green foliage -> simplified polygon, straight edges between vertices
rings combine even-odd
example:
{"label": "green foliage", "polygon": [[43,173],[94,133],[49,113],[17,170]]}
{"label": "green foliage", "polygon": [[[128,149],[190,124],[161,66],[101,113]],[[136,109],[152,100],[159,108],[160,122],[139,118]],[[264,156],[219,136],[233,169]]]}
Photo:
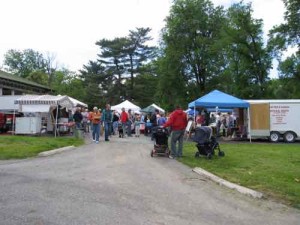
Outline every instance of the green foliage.
{"label": "green foliage", "polygon": [[48,76],[45,72],[39,71],[34,71],[30,73],[27,77],[27,79],[37,83],[40,84],[45,85],[45,87],[48,83]]}
{"label": "green foliage", "polygon": [[8,66],[8,70],[13,73],[22,77],[25,78],[29,76],[31,72],[38,70],[39,71],[45,72],[46,65],[43,58],[43,55],[37,51],[35,51],[31,49],[27,49],[22,51],[10,49],[4,56],[4,65]]}
{"label": "green foliage", "polygon": [[85,87],[83,82],[81,78],[75,73],[66,69],[60,71],[56,71],[53,75],[53,84],[54,94],[59,95],[67,95],[79,100],[85,102],[84,99],[88,98],[87,97],[86,87]]}
{"label": "green foliage", "polygon": [[[208,81],[218,74],[220,69],[219,61],[220,51],[215,45],[220,36],[220,32],[224,19],[224,11],[221,7],[214,8],[211,2],[207,0],[179,0],[174,2],[170,12],[170,16],[166,18],[167,23],[163,33],[164,49],[164,58],[161,64],[164,68],[160,70],[166,74],[160,74],[170,80],[178,80],[178,86],[183,90],[189,87],[189,86],[196,87],[198,91],[198,96],[205,93],[209,88],[207,87]],[[179,96],[184,98],[184,94]],[[162,88],[164,88],[162,82],[161,84]]]}
{"label": "green foliage", "polygon": [[158,103],[158,99],[156,98],[155,97],[154,93],[156,89],[158,81],[158,77],[152,75],[148,73],[142,73],[142,74],[138,76],[135,78],[134,95],[134,100],[136,104],[143,108],[153,103]]}
{"label": "green foliage", "polygon": [[[107,95],[111,98],[106,100],[113,102],[117,99],[116,95],[124,99],[131,99],[135,98],[134,78],[141,74],[143,67],[154,58],[154,48],[145,44],[152,38],[149,36],[150,28],[138,28],[135,30],[130,32],[127,37],[119,37],[112,40],[103,39],[95,43],[100,47],[101,52],[98,60],[104,67],[103,73],[105,77],[101,84],[101,86],[106,88]],[[109,84],[114,84],[109,88]]]}
{"label": "green foliage", "polygon": [[219,44],[224,48],[224,57],[227,62],[222,72],[223,76],[229,76],[229,79],[222,79],[220,83],[223,84],[224,91],[240,96],[242,98],[260,98],[265,97],[268,78],[268,73],[271,67],[271,55],[264,46],[262,27],[262,21],[251,18],[253,11],[250,3],[246,5],[242,3],[233,4],[227,11],[227,22],[223,29],[222,37]]}
{"label": "green foliage", "polygon": [[[286,11],[284,15],[285,23],[279,25],[274,27],[270,32],[269,37],[268,48],[273,50],[273,55],[276,56],[279,61],[279,66],[281,87],[282,92],[287,92],[283,95],[289,98],[300,98],[300,88],[299,84],[300,74],[300,2],[297,0],[283,0],[286,8]],[[294,47],[295,53],[289,57],[283,59],[283,53],[290,47]]]}

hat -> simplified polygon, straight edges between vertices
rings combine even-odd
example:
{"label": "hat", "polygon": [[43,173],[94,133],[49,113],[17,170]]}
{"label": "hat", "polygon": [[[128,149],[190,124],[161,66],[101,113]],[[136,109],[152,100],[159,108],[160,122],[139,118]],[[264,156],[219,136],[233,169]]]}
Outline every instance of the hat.
{"label": "hat", "polygon": [[98,108],[96,107],[94,107],[93,110],[98,110]]}

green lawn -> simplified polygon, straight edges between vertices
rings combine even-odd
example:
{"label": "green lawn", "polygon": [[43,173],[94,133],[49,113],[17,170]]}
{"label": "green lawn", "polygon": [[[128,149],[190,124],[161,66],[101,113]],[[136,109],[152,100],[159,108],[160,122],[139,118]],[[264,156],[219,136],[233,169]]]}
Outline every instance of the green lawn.
{"label": "green lawn", "polygon": [[76,146],[84,144],[84,140],[71,137],[56,137],[58,138],[50,137],[40,137],[18,136],[0,136],[0,160],[9,159],[20,159],[24,158],[33,157],[39,153],[44,151],[51,150],[62,147],[72,145]]}
{"label": "green lawn", "polygon": [[266,195],[298,208],[300,208],[300,145],[298,144],[245,143],[233,143],[220,143],[221,150],[225,152],[225,157],[214,156],[212,160],[208,160],[205,158],[195,158],[194,156],[197,149],[194,143],[186,143],[184,146],[184,157],[179,160],[192,168],[196,167],[200,167],[218,176],[235,183],[261,192]]}

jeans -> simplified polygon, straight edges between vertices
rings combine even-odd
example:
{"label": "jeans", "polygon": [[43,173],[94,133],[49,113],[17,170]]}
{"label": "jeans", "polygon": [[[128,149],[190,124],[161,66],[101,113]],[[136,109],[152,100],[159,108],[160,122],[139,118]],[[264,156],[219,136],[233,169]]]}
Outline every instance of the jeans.
{"label": "jeans", "polygon": [[[171,155],[174,157],[182,157],[183,141],[184,134],[185,130],[174,130],[176,131],[172,131],[171,140]],[[178,141],[178,147],[176,150],[176,144]]]}
{"label": "jeans", "polygon": [[135,128],[135,136],[139,136],[140,134],[140,125],[136,125]]}
{"label": "jeans", "polygon": [[93,140],[98,141],[99,141],[100,133],[100,124],[93,124],[92,129],[93,127],[93,131],[92,134]]}
{"label": "jeans", "polygon": [[109,122],[105,121],[104,124],[105,139],[106,140],[108,140],[109,134],[110,136],[111,126],[111,122]]}
{"label": "jeans", "polygon": [[133,135],[130,134],[132,133],[131,130],[131,126],[132,122],[130,121],[128,121],[127,124],[127,134],[129,137]]}
{"label": "jeans", "polygon": [[117,133],[118,127],[118,121],[114,121],[113,124],[113,134],[115,135]]}
{"label": "jeans", "polygon": [[77,129],[81,129],[82,128],[81,123],[82,122],[75,122],[76,128]]}

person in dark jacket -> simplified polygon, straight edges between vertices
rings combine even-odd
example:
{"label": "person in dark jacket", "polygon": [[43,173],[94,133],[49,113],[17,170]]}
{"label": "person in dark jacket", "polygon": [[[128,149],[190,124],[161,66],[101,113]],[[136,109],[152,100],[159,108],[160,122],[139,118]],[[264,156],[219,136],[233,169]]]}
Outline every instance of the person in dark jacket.
{"label": "person in dark jacket", "polygon": [[109,138],[108,137],[110,136],[111,126],[113,119],[113,114],[111,110],[110,104],[106,104],[106,108],[103,110],[101,120],[104,124],[105,140],[105,141],[109,141]]}
{"label": "person in dark jacket", "polygon": [[[182,157],[183,141],[183,140],[185,129],[187,125],[187,115],[178,105],[175,110],[171,113],[170,117],[167,121],[163,126],[164,127],[170,127],[172,132],[171,137],[171,154],[169,157],[173,159],[173,158],[178,157]],[[176,148],[176,145],[178,141],[178,148]]]}
{"label": "person in dark jacket", "polygon": [[73,116],[74,121],[77,129],[80,129],[81,128],[81,124],[83,117],[81,113],[80,108],[77,108]]}

